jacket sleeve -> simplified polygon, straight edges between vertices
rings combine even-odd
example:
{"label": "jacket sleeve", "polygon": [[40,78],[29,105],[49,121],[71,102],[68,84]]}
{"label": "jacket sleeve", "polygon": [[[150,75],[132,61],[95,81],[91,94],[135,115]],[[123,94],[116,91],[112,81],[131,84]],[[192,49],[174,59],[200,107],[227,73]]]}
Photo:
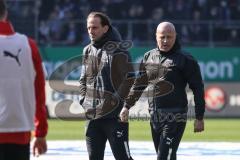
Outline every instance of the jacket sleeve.
{"label": "jacket sleeve", "polygon": [[80,77],[79,81],[80,85],[79,87],[80,91],[79,89],[80,93],[79,100],[80,105],[82,105],[84,101],[86,93],[86,64],[87,66],[86,62],[87,50],[88,49],[84,48],[82,58],[81,74]]}
{"label": "jacket sleeve", "polygon": [[[123,100],[128,96],[130,89],[134,81],[135,76],[134,75],[134,70],[129,52],[123,52],[119,54],[118,54],[115,56],[113,58],[111,73],[112,74],[111,76],[114,87],[118,87],[117,88],[114,94],[119,97]],[[117,83],[118,81],[118,85]]]}
{"label": "jacket sleeve", "polygon": [[147,87],[148,83],[148,77],[146,72],[145,63],[143,59],[141,63],[140,62],[139,71],[137,73],[136,78],[132,87],[127,97],[126,96],[124,107],[128,108],[129,109],[133,106],[135,105],[136,101],[138,101],[138,100],[141,96],[145,88]]}
{"label": "jacket sleeve", "polygon": [[45,81],[42,63],[41,57],[36,44],[33,40],[29,38],[29,42],[31,49],[33,62],[36,73],[35,82],[34,81],[35,89],[36,108],[35,119],[35,131],[34,135],[37,137],[45,137],[47,134],[48,129],[47,116],[46,108],[45,103]]}
{"label": "jacket sleeve", "polygon": [[193,91],[195,106],[195,115],[196,119],[202,120],[204,116],[205,109],[204,90],[204,85],[201,74],[199,65],[198,65],[197,61],[190,56],[187,56],[186,59],[184,69],[185,78],[186,78],[189,85],[189,88]]}

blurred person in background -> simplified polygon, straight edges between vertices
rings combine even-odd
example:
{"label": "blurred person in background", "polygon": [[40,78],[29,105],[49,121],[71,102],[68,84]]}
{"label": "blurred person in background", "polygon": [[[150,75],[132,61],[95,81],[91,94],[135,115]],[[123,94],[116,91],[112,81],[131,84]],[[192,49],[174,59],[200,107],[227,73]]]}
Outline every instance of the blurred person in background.
{"label": "blurred person in background", "polygon": [[90,119],[87,123],[86,130],[86,138],[87,148],[89,156],[89,160],[104,160],[104,152],[107,140],[108,140],[114,156],[116,160],[131,160],[131,158],[128,143],[128,121],[122,122],[120,121],[119,114],[123,106],[123,99],[127,96],[133,82],[133,80],[125,79],[129,71],[128,66],[131,59],[128,50],[116,48],[122,41],[119,32],[111,25],[110,20],[107,15],[101,12],[91,12],[87,18],[87,29],[91,43],[84,48],[83,53],[83,64],[80,79],[80,102],[86,113],[86,117]]}
{"label": "blurred person in background", "polygon": [[158,160],[176,160],[176,153],[183,134],[185,129],[187,118],[188,104],[186,90],[187,83],[193,92],[195,104],[195,115],[194,132],[200,132],[204,130],[204,123],[203,119],[205,110],[204,89],[204,85],[202,79],[199,66],[196,60],[191,56],[186,54],[182,51],[176,35],[175,26],[169,22],[162,22],[157,26],[156,34],[157,48],[156,48],[145,53],[144,57],[140,66],[139,73],[133,85],[130,93],[126,99],[124,106],[120,114],[121,121],[124,121],[128,119],[129,110],[135,103],[139,99],[145,88],[149,87],[146,92],[150,95],[148,100],[149,104],[149,111],[151,119],[150,123],[153,140]]}
{"label": "blurred person in background", "polygon": [[39,40],[41,44],[48,43],[50,43],[50,29],[48,23],[45,21],[40,21],[40,25],[38,29],[39,33]]}
{"label": "blurred person in background", "polygon": [[77,43],[77,39],[78,35],[76,24],[74,22],[70,22],[67,27],[66,39],[64,43],[68,45],[73,45]]}
{"label": "blurred person in background", "polygon": [[233,46],[236,45],[240,44],[240,40],[238,30],[236,29],[231,29],[230,31],[230,35],[228,40],[231,46],[232,44]]}
{"label": "blurred person in background", "polygon": [[0,0],[0,75],[0,160],[30,160],[30,149],[31,131],[35,128],[33,144],[33,152],[34,156],[39,156],[47,151],[46,137],[48,128],[45,104],[45,81],[43,71],[41,58],[36,43],[25,35],[15,32],[11,24],[7,19],[7,14],[8,14],[6,5],[4,1]]}

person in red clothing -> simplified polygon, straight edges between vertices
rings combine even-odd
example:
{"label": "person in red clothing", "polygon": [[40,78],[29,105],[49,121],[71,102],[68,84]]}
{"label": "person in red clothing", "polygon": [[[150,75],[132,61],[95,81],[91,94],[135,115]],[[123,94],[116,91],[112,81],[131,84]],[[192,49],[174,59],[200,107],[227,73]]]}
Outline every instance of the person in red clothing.
{"label": "person in red clothing", "polygon": [[48,128],[45,104],[45,80],[42,67],[42,61],[36,44],[33,40],[22,34],[15,32],[10,22],[7,21],[7,11],[5,1],[0,0],[0,160],[30,160],[30,149],[31,131],[35,129],[33,143],[33,155],[37,156],[46,152],[47,150],[46,137]]}

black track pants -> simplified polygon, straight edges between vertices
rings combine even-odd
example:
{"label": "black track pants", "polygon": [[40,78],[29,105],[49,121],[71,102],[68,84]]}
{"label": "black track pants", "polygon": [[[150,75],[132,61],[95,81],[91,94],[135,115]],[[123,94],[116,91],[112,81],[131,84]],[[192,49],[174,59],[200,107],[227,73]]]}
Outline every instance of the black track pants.
{"label": "black track pants", "polygon": [[158,156],[157,160],[177,160],[176,155],[178,147],[184,132],[186,124],[186,121],[185,121],[165,120],[159,123],[154,123],[152,122],[150,123],[151,127],[152,136],[155,148],[156,151]]}
{"label": "black track pants", "polygon": [[30,145],[28,144],[24,145],[16,144],[0,144],[0,160],[29,160],[30,158]]}
{"label": "black track pants", "polygon": [[113,154],[116,160],[131,160],[130,152],[128,144],[128,123],[123,123],[121,122],[117,119],[99,119],[97,120],[93,120],[88,123],[86,130],[86,138],[87,148],[89,155],[89,160],[103,160],[104,158],[104,152],[107,139],[108,140],[110,144]]}

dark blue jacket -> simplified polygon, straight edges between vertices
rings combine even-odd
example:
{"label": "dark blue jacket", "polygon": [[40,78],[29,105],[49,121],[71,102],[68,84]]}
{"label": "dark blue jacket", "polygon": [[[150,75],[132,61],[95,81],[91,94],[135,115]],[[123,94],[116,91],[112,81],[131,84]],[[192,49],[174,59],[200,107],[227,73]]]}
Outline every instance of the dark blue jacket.
{"label": "dark blue jacket", "polygon": [[203,81],[201,75],[199,66],[197,62],[191,55],[183,53],[177,39],[172,49],[166,53],[161,51],[157,48],[156,48],[145,53],[144,57],[140,66],[140,75],[134,83],[132,91],[126,99],[126,106],[129,108],[134,105],[139,98],[146,87],[148,87],[146,92],[146,96],[148,96],[149,107],[150,113],[158,110],[162,110],[168,112],[187,112],[187,108],[188,102],[186,92],[186,87],[188,83],[189,87],[193,92],[194,97],[196,118],[198,119],[202,119],[204,114],[205,109],[204,90],[204,86]]}
{"label": "dark blue jacket", "polygon": [[80,80],[80,103],[83,107],[85,109],[87,118],[117,118],[123,106],[123,101],[128,94],[134,79],[127,79],[127,74],[132,71],[131,63],[130,65],[131,59],[129,53],[123,48],[118,47],[122,41],[120,35],[116,29],[110,27],[107,33],[97,42],[93,42],[84,48],[83,53],[83,63],[81,75]]}

